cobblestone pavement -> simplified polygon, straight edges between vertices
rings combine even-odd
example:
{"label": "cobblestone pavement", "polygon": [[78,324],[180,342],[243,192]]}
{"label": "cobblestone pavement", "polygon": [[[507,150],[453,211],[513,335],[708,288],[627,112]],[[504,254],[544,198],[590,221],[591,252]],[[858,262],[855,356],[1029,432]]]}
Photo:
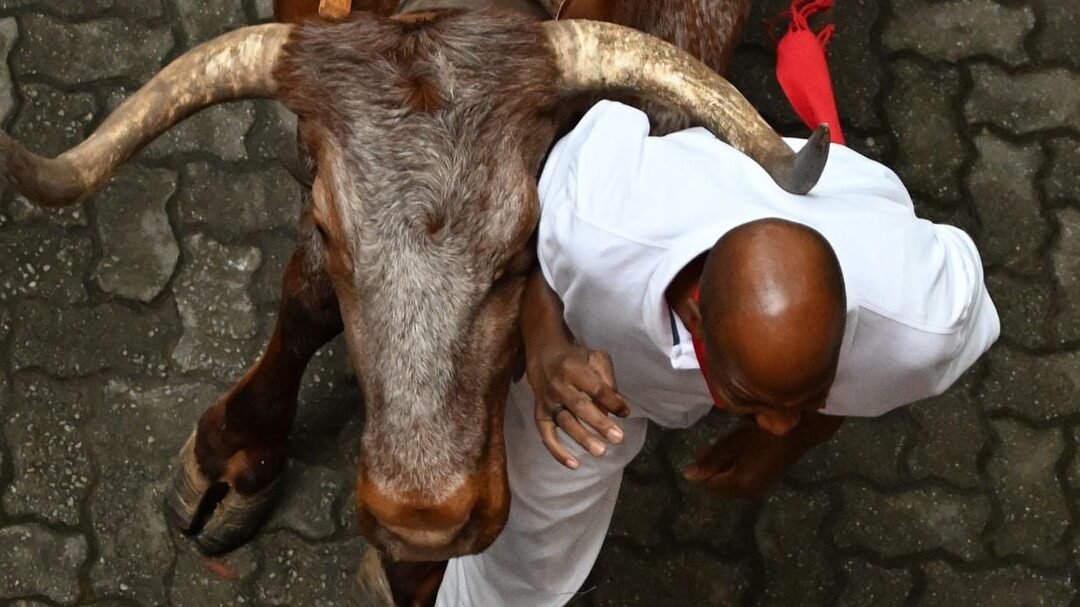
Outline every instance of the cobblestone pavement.
{"label": "cobblestone pavement", "polygon": [[[840,0],[831,52],[842,112],[852,146],[895,167],[909,185],[924,216],[962,226],[976,237],[988,266],[987,279],[1003,318],[1003,339],[982,362],[945,396],[877,419],[847,423],[833,442],[814,451],[768,496],[756,502],[713,502],[677,475],[696,447],[728,428],[719,414],[687,432],[655,431],[628,475],[607,544],[577,606],[721,604],[790,605],[1078,605],[1080,493],[1080,72],[1080,0]],[[281,168],[277,155],[294,141],[288,115],[270,103],[241,103],[207,110],[154,144],[88,204],[60,212],[41,212],[7,190],[0,203],[0,605],[335,605],[345,603],[362,547],[348,499],[360,426],[358,396],[339,341],[318,355],[307,376],[282,502],[257,538],[221,560],[235,576],[218,572],[164,525],[160,504],[172,459],[197,418],[255,357],[267,337],[298,210],[298,188]],[[0,0],[0,116],[7,131],[41,152],[56,153],[75,143],[154,71],[195,42],[270,15],[270,0]],[[759,1],[732,76],[782,132],[801,132],[773,82],[771,48],[758,24],[783,8],[785,0]]]}

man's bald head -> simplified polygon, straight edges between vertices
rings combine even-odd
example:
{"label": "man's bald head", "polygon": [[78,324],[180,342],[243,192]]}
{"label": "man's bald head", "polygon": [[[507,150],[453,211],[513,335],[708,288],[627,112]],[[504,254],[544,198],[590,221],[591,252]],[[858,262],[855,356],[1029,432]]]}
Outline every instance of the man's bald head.
{"label": "man's bald head", "polygon": [[846,297],[841,269],[833,249],[820,233],[803,225],[779,219],[764,219],[741,225],[719,239],[707,257],[700,283],[700,306],[711,377],[723,377],[729,383],[750,401],[795,406],[819,394],[823,400],[835,375],[846,317]]}

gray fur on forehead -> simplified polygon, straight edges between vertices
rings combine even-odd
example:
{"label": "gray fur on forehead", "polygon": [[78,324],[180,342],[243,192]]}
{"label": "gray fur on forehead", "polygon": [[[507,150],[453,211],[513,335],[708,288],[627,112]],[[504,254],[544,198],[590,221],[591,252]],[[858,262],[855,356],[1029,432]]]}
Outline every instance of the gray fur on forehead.
{"label": "gray fur on forehead", "polygon": [[477,11],[447,11],[431,22],[406,23],[362,13],[343,24],[312,22],[299,27],[291,37],[276,73],[282,85],[282,101],[302,117],[313,122],[330,142],[339,170],[335,180],[351,211],[343,221],[382,225],[375,232],[393,234],[405,229],[434,242],[447,239],[451,248],[467,238],[470,250],[496,259],[506,254],[499,245],[506,240],[502,207],[532,203],[528,186],[550,141],[556,72],[551,54],[537,22],[514,15]]}

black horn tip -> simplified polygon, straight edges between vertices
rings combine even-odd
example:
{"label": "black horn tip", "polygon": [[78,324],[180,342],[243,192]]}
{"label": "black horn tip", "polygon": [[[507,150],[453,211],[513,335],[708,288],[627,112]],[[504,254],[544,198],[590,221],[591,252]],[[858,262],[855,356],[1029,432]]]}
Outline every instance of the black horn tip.
{"label": "black horn tip", "polygon": [[793,194],[808,194],[817,183],[825,167],[828,158],[830,146],[830,131],[827,124],[821,124],[815,131],[801,150],[795,154],[789,156],[788,162],[784,163],[772,174],[779,186],[786,191]]}

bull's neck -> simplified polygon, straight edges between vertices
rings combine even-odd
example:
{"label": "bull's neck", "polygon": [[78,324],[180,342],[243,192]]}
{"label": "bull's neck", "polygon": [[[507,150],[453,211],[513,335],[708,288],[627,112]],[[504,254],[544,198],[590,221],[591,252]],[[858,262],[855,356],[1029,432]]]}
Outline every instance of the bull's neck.
{"label": "bull's neck", "polygon": [[396,13],[401,14],[429,12],[450,9],[466,9],[470,10],[499,9],[513,11],[539,18],[546,19],[554,17],[557,13],[562,0],[402,0],[398,5]]}

